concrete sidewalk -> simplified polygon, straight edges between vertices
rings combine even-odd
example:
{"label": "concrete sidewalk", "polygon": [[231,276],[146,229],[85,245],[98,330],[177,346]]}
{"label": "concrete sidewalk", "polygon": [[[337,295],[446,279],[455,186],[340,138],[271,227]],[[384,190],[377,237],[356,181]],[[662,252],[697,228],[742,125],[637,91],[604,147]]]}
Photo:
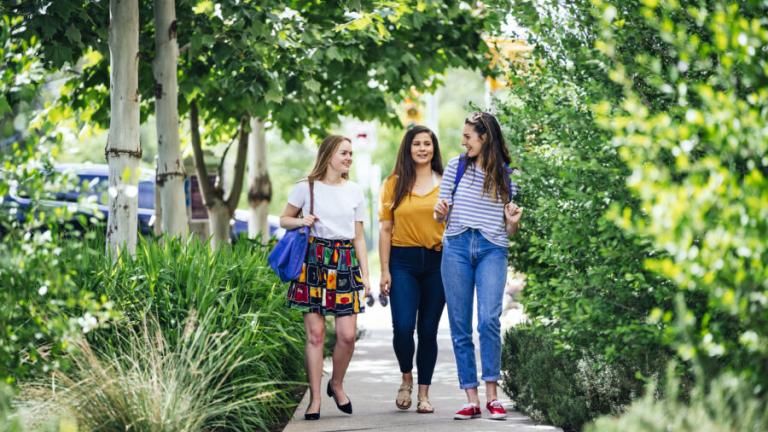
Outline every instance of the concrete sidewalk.
{"label": "concrete sidewalk", "polygon": [[[438,431],[442,432],[461,431],[507,431],[522,432],[545,431],[561,431],[561,429],[544,425],[537,425],[527,417],[510,409],[511,401],[502,400],[510,413],[505,421],[490,420],[484,406],[485,402],[484,389],[480,387],[484,418],[461,421],[453,420],[453,413],[460,408],[465,401],[464,392],[459,389],[446,315],[443,315],[438,338],[439,356],[430,391],[430,398],[435,410],[434,414],[416,414],[416,387],[413,393],[413,405],[408,411],[401,411],[396,408],[394,401],[400,382],[400,373],[392,347],[391,321],[389,308],[382,308],[378,303],[360,316],[359,327],[365,330],[364,336],[359,340],[345,379],[345,389],[352,402],[354,411],[353,415],[346,415],[337,409],[332,398],[323,395],[320,421],[304,421],[303,416],[309,401],[309,391],[305,395],[284,432],[321,431]],[[331,368],[330,360],[326,360],[321,388],[324,392]],[[506,397],[500,389],[499,397]]]}

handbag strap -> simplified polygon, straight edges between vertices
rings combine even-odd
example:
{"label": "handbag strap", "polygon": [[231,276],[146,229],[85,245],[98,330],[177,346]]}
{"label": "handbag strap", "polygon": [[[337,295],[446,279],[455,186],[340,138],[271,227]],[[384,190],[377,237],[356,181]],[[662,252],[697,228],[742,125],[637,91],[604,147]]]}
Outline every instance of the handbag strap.
{"label": "handbag strap", "polygon": [[309,183],[310,203],[310,210],[309,208],[310,215],[314,215],[314,195],[313,191],[314,187],[314,181],[310,180],[309,179]]}

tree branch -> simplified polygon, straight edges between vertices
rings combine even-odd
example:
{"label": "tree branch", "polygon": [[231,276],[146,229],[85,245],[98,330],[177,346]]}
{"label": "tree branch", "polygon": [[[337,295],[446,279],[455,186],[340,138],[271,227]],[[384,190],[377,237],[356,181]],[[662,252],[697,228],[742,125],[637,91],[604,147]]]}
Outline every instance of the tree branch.
{"label": "tree branch", "polygon": [[230,141],[226,147],[220,159],[218,169],[218,173],[216,183],[217,188],[223,188],[223,174],[225,170],[226,157],[231,147],[235,140],[239,137],[240,133],[240,128],[235,133]]}
{"label": "tree branch", "polygon": [[245,166],[248,143],[248,133],[247,128],[248,116],[242,116],[239,128],[240,134],[237,149],[235,165],[234,169],[235,173],[231,191],[226,200],[226,203],[232,214],[237,206],[242,190],[244,178]]}
{"label": "tree branch", "polygon": [[209,208],[213,203],[215,198],[212,186],[209,181],[209,178],[205,164],[200,138],[198,112],[196,100],[190,102],[190,116],[191,142],[193,150],[196,170],[198,177],[198,183],[202,192],[204,204]]}

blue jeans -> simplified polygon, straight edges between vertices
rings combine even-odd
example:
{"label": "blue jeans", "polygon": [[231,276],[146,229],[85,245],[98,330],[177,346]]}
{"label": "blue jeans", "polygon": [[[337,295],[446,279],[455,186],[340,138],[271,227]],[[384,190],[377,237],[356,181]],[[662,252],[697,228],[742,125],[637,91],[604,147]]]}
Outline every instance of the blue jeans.
{"label": "blue jeans", "polygon": [[472,335],[472,329],[475,287],[477,292],[478,310],[478,328],[483,381],[494,382],[500,380],[501,348],[500,319],[507,272],[507,249],[489,242],[478,230],[470,229],[454,236],[445,236],[443,243],[442,274],[448,310],[454,353],[457,365],[460,389],[478,388],[475,350]]}
{"label": "blue jeans", "polygon": [[390,257],[390,272],[391,276],[390,303],[393,327],[393,346],[402,373],[412,372],[415,347],[413,335],[416,328],[418,335],[418,349],[416,353],[416,363],[418,371],[418,385],[430,385],[437,358],[437,334],[439,322],[445,305],[445,298],[440,270],[441,262],[441,252],[419,247],[392,247]]}

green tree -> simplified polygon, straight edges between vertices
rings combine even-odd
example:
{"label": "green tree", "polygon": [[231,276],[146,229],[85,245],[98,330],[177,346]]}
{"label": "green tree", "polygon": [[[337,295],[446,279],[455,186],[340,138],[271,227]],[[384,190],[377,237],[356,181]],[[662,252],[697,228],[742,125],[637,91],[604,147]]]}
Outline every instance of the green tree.
{"label": "green tree", "polygon": [[[242,126],[249,129],[245,116],[271,121],[286,138],[300,138],[306,134],[321,135],[343,115],[353,115],[362,119],[379,118],[394,123],[396,119],[392,109],[410,87],[421,90],[433,88],[438,84],[430,76],[451,66],[483,67],[487,49],[481,38],[483,32],[498,25],[501,16],[492,8],[469,10],[461,4],[432,1],[411,4],[387,1],[317,3],[312,1],[231,2],[181,1],[177,2],[177,32],[181,53],[179,64],[180,112],[185,114],[194,100],[205,129],[199,142],[223,142]],[[46,41],[47,64],[59,68],[66,64],[73,64],[88,50],[105,51],[103,30],[94,23],[104,22],[104,7],[80,8],[75,4],[18,4],[12,11],[26,19],[17,30],[21,38],[36,36]],[[88,109],[92,120],[105,122],[107,109],[98,95],[105,93],[106,64],[102,61],[82,71],[67,88],[68,92],[62,101],[78,109]],[[233,212],[238,197],[211,184],[206,195],[208,206],[223,214]],[[155,90],[147,67],[140,64],[140,91],[145,100],[151,100]],[[153,31],[152,26],[143,26],[140,46],[141,58],[146,57]],[[150,16],[146,9],[141,9],[140,16]],[[70,47],[67,36],[74,41]]]}

